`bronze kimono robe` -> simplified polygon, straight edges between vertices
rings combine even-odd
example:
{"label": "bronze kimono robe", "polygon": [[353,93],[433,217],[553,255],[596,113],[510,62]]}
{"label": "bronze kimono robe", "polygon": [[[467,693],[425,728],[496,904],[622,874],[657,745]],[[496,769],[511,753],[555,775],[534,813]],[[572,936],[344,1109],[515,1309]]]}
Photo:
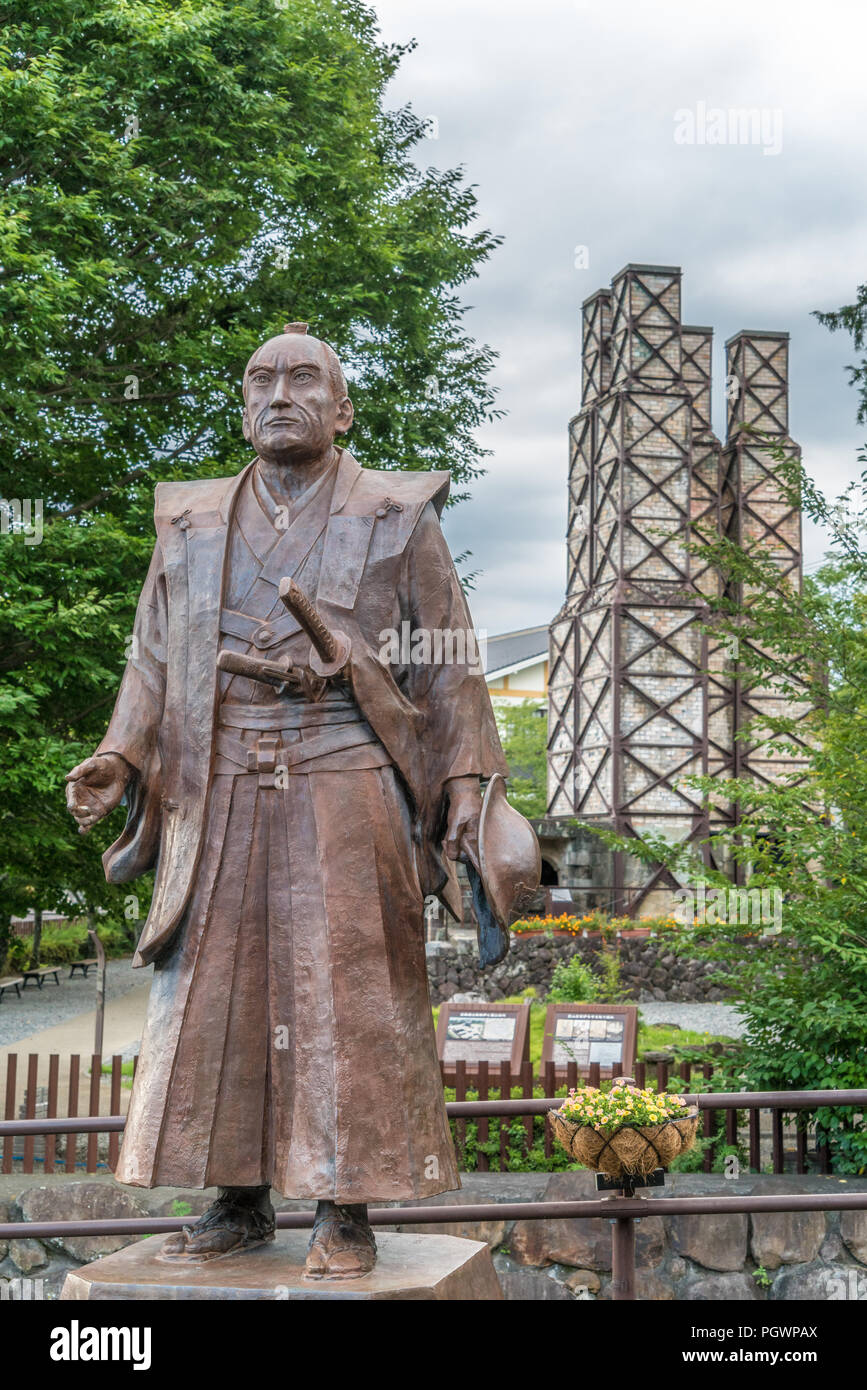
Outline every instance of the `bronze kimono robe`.
{"label": "bronze kimono robe", "polygon": [[[391,667],[399,691],[398,716],[383,720],[376,697],[384,674],[377,654],[389,629],[467,630],[471,620],[437,519],[449,481],[436,473],[373,473],[341,450],[336,464],[284,515],[271,498],[254,464],[235,479],[159,485],[156,502],[157,546],[138,609],[134,650],[101,751],[118,751],[134,768],[127,828],[105,857],[108,878],[123,882],[156,863],[158,881],[135,963],[155,962],[155,977],[117,1178],[140,1186],[272,1185],[285,1196],[346,1202],[427,1197],[460,1186],[444,1109],[426,979],[422,923],[424,897],[444,884],[439,847],[446,779],[505,771],[484,677],[465,662]],[[289,573],[353,643],[352,678],[332,684],[320,702],[216,671],[219,648],[303,664],[310,644],[278,600],[277,585]]]}

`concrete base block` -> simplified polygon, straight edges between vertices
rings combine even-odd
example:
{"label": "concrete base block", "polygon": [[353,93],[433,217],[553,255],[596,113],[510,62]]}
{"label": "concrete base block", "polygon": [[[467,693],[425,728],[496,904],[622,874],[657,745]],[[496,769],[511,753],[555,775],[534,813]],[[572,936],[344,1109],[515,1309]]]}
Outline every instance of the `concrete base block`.
{"label": "concrete base block", "polygon": [[382,1233],[377,1236],[378,1257],[374,1270],[364,1277],[347,1281],[312,1281],[302,1278],[309,1231],[279,1231],[274,1243],[193,1267],[156,1258],[166,1237],[150,1237],[68,1274],[60,1298],[64,1300],[243,1300],[247,1301],[332,1300],[402,1300],[478,1301],[500,1300],[503,1296],[487,1244],[451,1236]]}

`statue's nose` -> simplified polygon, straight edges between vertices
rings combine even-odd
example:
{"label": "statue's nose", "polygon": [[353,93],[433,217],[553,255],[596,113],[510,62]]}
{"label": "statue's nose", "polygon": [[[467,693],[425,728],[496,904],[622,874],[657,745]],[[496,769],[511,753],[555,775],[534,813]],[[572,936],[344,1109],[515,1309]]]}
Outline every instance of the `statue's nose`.
{"label": "statue's nose", "polygon": [[287,379],[280,374],[275,380],[271,401],[271,406],[284,406],[291,404],[291,395]]}

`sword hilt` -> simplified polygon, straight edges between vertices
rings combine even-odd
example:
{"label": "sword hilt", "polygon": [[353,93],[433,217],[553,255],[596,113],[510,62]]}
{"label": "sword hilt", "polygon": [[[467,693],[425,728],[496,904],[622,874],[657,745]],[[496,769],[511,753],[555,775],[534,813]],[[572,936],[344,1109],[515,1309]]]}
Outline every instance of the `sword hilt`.
{"label": "sword hilt", "polygon": [[274,686],[281,690],[286,683],[295,673],[295,669],[281,663],[253,658],[243,654],[223,649],[218,654],[217,663],[218,669],[234,675],[238,675]]}
{"label": "sword hilt", "polygon": [[349,659],[350,645],[348,637],[339,630],[331,631],[312,602],[290,576],[280,582],[279,596],[284,605],[310,639],[311,649],[309,664],[314,673],[323,677],[334,676],[341,671]]}
{"label": "sword hilt", "polygon": [[279,587],[279,596],[284,605],[296,619],[323,660],[328,663],[333,662],[338,654],[337,643],[312,602],[303,592],[291,577],[282,581]]}

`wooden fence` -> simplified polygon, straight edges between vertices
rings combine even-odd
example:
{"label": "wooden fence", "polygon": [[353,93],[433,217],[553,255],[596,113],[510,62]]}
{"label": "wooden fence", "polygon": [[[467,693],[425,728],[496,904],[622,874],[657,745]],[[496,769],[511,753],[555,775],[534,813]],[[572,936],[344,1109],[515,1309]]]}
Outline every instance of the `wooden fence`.
{"label": "wooden fence", "polygon": [[[707,1141],[715,1138],[731,1150],[741,1145],[748,1153],[749,1171],[761,1172],[765,1155],[774,1175],[787,1172],[787,1158],[797,1174],[830,1172],[829,1151],[824,1139],[801,1120],[787,1126],[784,1109],[769,1109],[770,1132],[762,1132],[762,1111],[748,1109],[744,1126],[739,1128],[737,1108],[725,1108],[723,1133],[718,1132],[716,1117],[719,1111],[703,1110],[702,1137]],[[540,1075],[534,1078],[533,1062],[523,1062],[519,1076],[513,1076],[508,1061],[495,1068],[480,1060],[470,1080],[465,1061],[450,1062],[456,1100],[514,1097],[528,1098],[537,1093],[551,1098],[581,1084],[578,1066],[574,1061],[558,1068],[553,1061],[545,1062]],[[674,1066],[670,1062],[636,1063],[632,1070],[637,1085],[664,1091],[675,1078],[684,1094],[709,1089],[714,1065],[686,1060]],[[499,1121],[499,1170],[508,1168],[509,1151],[514,1145],[510,1127],[517,1121]],[[467,1120],[452,1121],[455,1144],[461,1167],[466,1160]],[[523,1152],[532,1147],[535,1139],[534,1116],[528,1115],[517,1122],[524,1127]],[[491,1145],[490,1120],[479,1117],[476,1134],[477,1145]],[[478,1146],[473,1157],[478,1171],[489,1171],[491,1154]],[[714,1145],[706,1143],[702,1155],[702,1171],[711,1172],[714,1164]],[[544,1128],[544,1156],[550,1158],[554,1150],[554,1138],[546,1121]],[[600,1085],[600,1064],[591,1063],[586,1081],[591,1087]],[[613,1066],[613,1076],[621,1075],[620,1065]],[[812,1137],[813,1149],[807,1147]]]}
{"label": "wooden fence", "polygon": [[[118,1054],[108,1059],[109,1071],[104,1074],[102,1056],[73,1054],[62,1060],[58,1053],[44,1057],[30,1053],[25,1058],[11,1052],[6,1059],[3,1114],[6,1120],[83,1116],[116,1115],[124,1112],[123,1059]],[[100,1146],[100,1135],[96,1132],[83,1135],[46,1136],[44,1140],[30,1135],[17,1142],[10,1137],[3,1139],[0,1173],[18,1172],[72,1173],[83,1167],[88,1172],[95,1172],[101,1167],[115,1168],[121,1135],[111,1132]]]}
{"label": "wooden fence", "polygon": [[[124,1087],[123,1060],[118,1054],[110,1058],[104,1075],[102,1056],[73,1054],[69,1057],[8,1054],[6,1060],[3,1115],[6,1120],[123,1114],[130,1089]],[[726,1108],[723,1133],[718,1133],[715,1110],[703,1110],[703,1138],[717,1138],[732,1149],[740,1143],[747,1152],[750,1171],[761,1172],[764,1153],[775,1175],[786,1171],[787,1159],[796,1173],[829,1172],[828,1146],[802,1122],[785,1125],[785,1109],[747,1110],[745,1125],[739,1126],[737,1108]],[[23,1174],[113,1170],[119,1154],[119,1132],[3,1138],[0,1172]],[[541,1076],[534,1075],[533,1062],[524,1062],[517,1077],[506,1060],[497,1068],[481,1060],[471,1079],[464,1060],[448,1064],[453,1068],[455,1099],[532,1098],[536,1095],[552,1097],[580,1084],[577,1063],[571,1062],[557,1073],[554,1062],[546,1063]],[[477,1146],[473,1155],[478,1171],[489,1171],[493,1155],[501,1171],[507,1169],[519,1129],[518,1148],[524,1155],[538,1139],[534,1116],[529,1114],[503,1121],[481,1116],[475,1121]],[[661,1060],[633,1067],[636,1084],[664,1090],[674,1078],[684,1093],[707,1089],[713,1074],[712,1064],[685,1061],[675,1066]],[[460,1164],[467,1156],[467,1119],[451,1121]],[[542,1141],[546,1159],[552,1156],[554,1140],[546,1121]],[[709,1144],[702,1154],[703,1171],[711,1171],[715,1155]],[[588,1084],[599,1085],[599,1064],[590,1064]],[[770,1129],[762,1129],[762,1114],[770,1115]]]}

